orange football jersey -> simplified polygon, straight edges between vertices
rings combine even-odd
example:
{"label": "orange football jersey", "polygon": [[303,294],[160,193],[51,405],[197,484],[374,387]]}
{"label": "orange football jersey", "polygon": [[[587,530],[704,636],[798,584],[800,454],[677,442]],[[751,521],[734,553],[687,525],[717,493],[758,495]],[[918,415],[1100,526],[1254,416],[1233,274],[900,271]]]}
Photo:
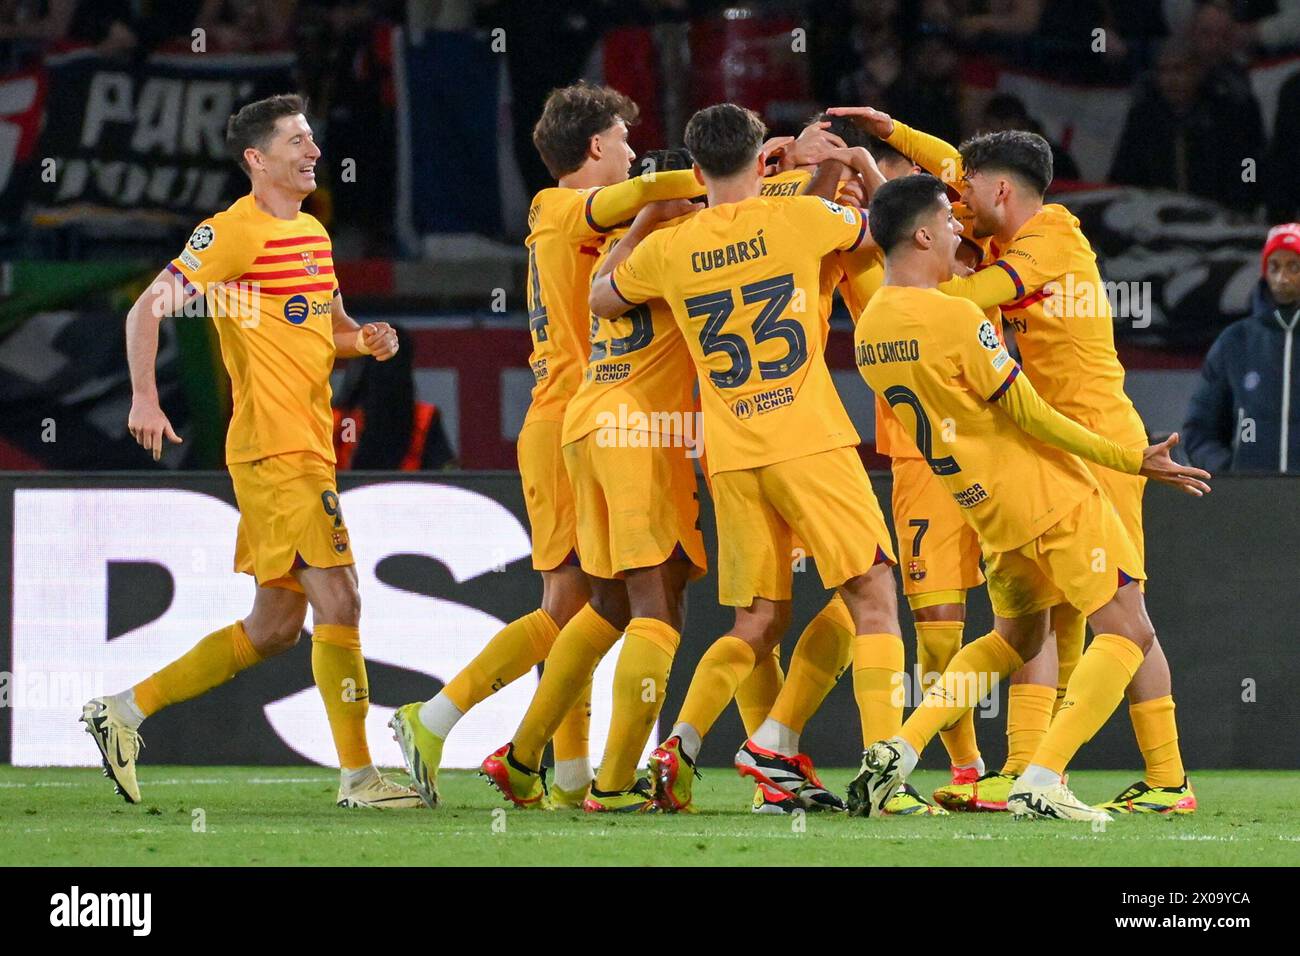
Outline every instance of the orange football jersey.
{"label": "orange football jersey", "polygon": [[991,551],[1008,551],[1031,541],[1059,521],[1098,485],[1080,458],[1031,437],[996,403],[1020,372],[986,316],[970,302],[932,289],[886,286],[877,292],[862,314],[855,333],[855,360],[867,384],[890,404],[901,422],[912,430],[913,442]]}
{"label": "orange football jersey", "polygon": [[861,211],[814,197],[773,198],[761,196],[700,211],[676,226],[658,230],[643,241],[611,275],[615,290],[630,306],[660,297],[669,303],[693,357],[699,379],[710,473],[759,467],[859,442],[826,366],[818,295],[822,257],[836,250],[857,248],[866,231]]}
{"label": "orange football jersey", "polygon": [[226,463],[246,462],[289,452],[309,451],[334,462],[330,377],[335,357],[332,311],[338,288],[333,266],[331,241],[321,223],[302,211],[294,219],[280,219],[258,208],[251,194],[200,224],[168,269],[185,280],[187,291],[205,296],[219,335],[222,357],[232,383],[233,411],[226,442]]}
{"label": "orange football jersey", "polygon": [[[630,308],[623,315],[613,319],[591,319],[588,354],[583,379],[566,410],[562,442],[568,445],[598,428],[609,427],[657,433],[665,443],[675,435],[683,439],[698,438],[694,426],[694,371],[691,356],[670,308],[663,299],[653,299]],[[606,240],[595,266],[597,271],[627,230],[621,228]],[[689,217],[663,224],[664,229]]]}

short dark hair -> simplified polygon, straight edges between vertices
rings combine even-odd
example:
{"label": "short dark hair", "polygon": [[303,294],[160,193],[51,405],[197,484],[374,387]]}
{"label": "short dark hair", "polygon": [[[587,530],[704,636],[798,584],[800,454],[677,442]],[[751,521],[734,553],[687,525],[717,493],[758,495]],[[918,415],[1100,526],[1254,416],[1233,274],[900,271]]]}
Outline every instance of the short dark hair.
{"label": "short dark hair", "polygon": [[876,138],[860,127],[848,117],[830,115],[823,111],[809,121],[809,125],[813,123],[829,122],[830,124],[826,131],[839,137],[849,148],[858,147],[871,148],[871,141]]}
{"label": "short dark hair", "polygon": [[620,120],[631,126],[639,117],[639,109],[629,97],[610,87],[578,83],[552,90],[545,102],[541,116],[534,127],[532,135],[533,142],[552,177],[556,180],[581,168],[586,159],[591,138],[607,130]]}
{"label": "short dark hair", "polygon": [[1051,147],[1040,134],[1020,130],[1012,130],[980,134],[969,139],[959,147],[964,170],[967,175],[984,170],[996,170],[1010,173],[1041,195],[1046,192],[1053,179],[1053,163]]}
{"label": "short dark hair", "polygon": [[877,162],[893,160],[902,161],[912,165],[912,160],[899,150],[885,141],[871,135],[866,147],[872,156]]}
{"label": "short dark hair", "polygon": [[868,223],[873,238],[887,256],[899,244],[911,237],[920,218],[936,209],[947,194],[947,189],[941,180],[926,173],[904,176],[884,183],[876,191],[872,198],[868,215]]}
{"label": "short dark hair", "polygon": [[712,105],[696,112],[688,122],[685,132],[685,144],[702,170],[711,177],[725,178],[743,171],[758,155],[767,132],[765,125],[755,112],[732,103]]}
{"label": "short dark hair", "polygon": [[1013,94],[1001,93],[991,97],[985,105],[983,112],[984,118],[1014,121],[1023,125],[1030,121],[1030,117],[1026,107],[1022,100]]}
{"label": "short dark hair", "polygon": [[226,145],[244,172],[251,177],[251,171],[243,155],[247,148],[264,149],[275,130],[278,120],[283,117],[306,113],[308,100],[296,94],[279,94],[245,105],[229,118],[226,129]]}
{"label": "short dark hair", "polygon": [[672,147],[663,149],[648,150],[634,163],[629,175],[637,175],[652,171],[670,171],[691,169],[694,161],[689,151],[683,147]]}

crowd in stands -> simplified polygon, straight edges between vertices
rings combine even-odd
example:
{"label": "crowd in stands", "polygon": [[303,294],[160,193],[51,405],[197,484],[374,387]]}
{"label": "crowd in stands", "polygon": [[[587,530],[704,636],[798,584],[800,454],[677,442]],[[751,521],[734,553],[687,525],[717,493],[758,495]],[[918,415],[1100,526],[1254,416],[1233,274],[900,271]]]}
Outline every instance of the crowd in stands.
{"label": "crowd in stands", "polygon": [[0,75],[32,65],[48,54],[86,48],[128,62],[156,53],[193,55],[280,52],[296,52],[297,89],[308,97],[319,136],[346,142],[359,165],[381,170],[382,175],[357,178],[356,188],[337,192],[333,209],[341,221],[359,224],[365,236],[365,252],[376,254],[391,253],[396,143],[390,57],[390,27],[406,17],[406,4],[399,0],[81,0],[0,0]]}
{"label": "crowd in stands", "polygon": [[[636,0],[263,0],[0,0],[0,76],[30,67],[48,55],[85,47],[125,61],[158,54],[295,52],[298,87],[310,98],[319,133],[347,144],[360,163],[387,171],[334,195],[336,219],[366,232],[362,255],[392,255],[397,146],[391,27],[466,32],[506,31],[516,154],[527,191],[548,183],[530,142],[531,125],[548,91],[587,73],[602,38],[618,27],[652,27],[656,45],[718,18],[784,18],[807,26],[806,96],[819,104],[872,104],[954,143],[979,130],[1044,129],[1022,100],[987,81],[1005,67],[1082,87],[1127,90],[1129,106],[1106,178],[1116,184],[1167,189],[1217,200],[1242,218],[1278,223],[1300,218],[1300,181],[1291,155],[1300,139],[1300,70],[1282,84],[1271,130],[1251,85],[1250,68],[1300,53],[1300,0]],[[1289,361],[1300,301],[1300,225],[1272,233],[1250,317],[1228,329],[1212,352],[1185,429],[1192,456],[1214,469],[1259,468],[1300,468],[1300,374]],[[1083,179],[1066,143],[1052,142],[1057,180]],[[1257,184],[1239,173],[1243,156],[1261,159]],[[1260,423],[1261,441],[1243,445],[1240,422]],[[1279,390],[1291,399],[1279,410],[1269,404]],[[660,82],[696,83],[690,73]]]}
{"label": "crowd in stands", "polygon": [[[963,81],[981,67],[1012,66],[1069,83],[1130,87],[1134,93],[1107,178],[1117,184],[1169,189],[1212,198],[1245,214],[1266,210],[1272,220],[1292,218],[1300,201],[1292,176],[1274,175],[1279,151],[1295,141],[1296,111],[1279,108],[1276,130],[1266,130],[1247,72],[1250,65],[1269,57],[1300,52],[1300,0],[887,0],[841,0],[814,6],[825,46],[813,60],[817,94],[822,99],[879,104],[915,125],[954,141],[997,120],[986,113],[962,114],[971,99]],[[1264,168],[1254,177],[1266,190],[1241,177],[1242,157],[1254,158]],[[1300,76],[1283,87],[1283,101],[1295,106],[1300,97]],[[1074,167],[1058,148],[1058,178],[1068,178]],[[1033,129],[1034,119],[1024,114],[1012,121]],[[848,16],[852,30],[840,29]]]}
{"label": "crowd in stands", "polygon": [[[1266,129],[1246,69],[1262,58],[1300,52],[1300,0],[767,0],[550,0],[543,6],[523,0],[0,0],[0,73],[46,51],[89,45],[108,55],[139,56],[155,51],[193,51],[197,29],[205,52],[298,50],[301,86],[317,113],[344,127],[359,117],[388,131],[360,138],[378,150],[391,148],[391,76],[383,32],[394,22],[436,29],[507,30],[518,156],[527,189],[537,188],[545,175],[528,145],[530,125],[548,91],[582,74],[601,35],[614,27],[688,22],[728,15],[791,16],[808,25],[808,76],[811,95],[819,103],[870,103],[953,142],[981,128],[1038,126],[1022,105],[1006,94],[985,102],[971,94],[971,76],[1008,65],[1071,83],[1128,86],[1134,92],[1108,177],[1111,182],[1207,195],[1246,215],[1266,210],[1271,221],[1293,218],[1300,203],[1300,179],[1285,174],[1287,148],[1300,130],[1300,74],[1283,87],[1274,130]],[[1243,155],[1260,159],[1262,190],[1236,174]],[[1057,143],[1058,179],[1074,179],[1078,170],[1068,153]]]}

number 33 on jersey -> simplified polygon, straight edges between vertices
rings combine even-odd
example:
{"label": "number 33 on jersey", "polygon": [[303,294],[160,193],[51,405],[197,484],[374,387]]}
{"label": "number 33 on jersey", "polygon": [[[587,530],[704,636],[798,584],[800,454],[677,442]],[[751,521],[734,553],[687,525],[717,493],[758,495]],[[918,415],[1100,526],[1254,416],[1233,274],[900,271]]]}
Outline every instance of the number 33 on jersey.
{"label": "number 33 on jersey", "polygon": [[777,198],[758,197],[700,211],[676,226],[659,229],[644,240],[610,277],[616,292],[631,306],[660,296],[668,302],[685,337],[698,372],[710,472],[749,469],[858,443],[859,439],[839,399],[825,363],[818,306],[821,257],[833,251],[855,249],[862,241],[867,227],[860,211],[813,197]]}

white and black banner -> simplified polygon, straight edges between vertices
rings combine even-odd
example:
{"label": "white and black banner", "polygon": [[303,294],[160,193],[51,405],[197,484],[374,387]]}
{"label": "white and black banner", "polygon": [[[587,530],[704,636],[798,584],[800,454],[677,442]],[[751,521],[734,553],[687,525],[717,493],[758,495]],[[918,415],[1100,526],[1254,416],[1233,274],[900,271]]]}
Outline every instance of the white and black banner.
{"label": "white and black banner", "polygon": [[1108,187],[1065,192],[1048,198],[1069,208],[1079,219],[1083,231],[1097,255],[1102,278],[1127,292],[1125,301],[1115,308],[1116,338],[1131,344],[1185,350],[1205,350],[1224,327],[1249,313],[1252,293],[1260,278],[1260,255],[1269,230],[1267,224],[1239,220],[1217,203],[1174,192],[1123,187]]}
{"label": "white and black banner", "polygon": [[156,54],[137,64],[103,59],[91,50],[79,50],[46,58],[48,93],[39,150],[44,160],[53,160],[53,173],[43,170],[33,183],[36,206],[51,209],[82,205],[116,211],[170,213],[191,223],[225,207],[247,189],[247,180],[226,152],[225,129],[229,116],[245,103],[269,95],[294,91],[292,53],[211,55]]}
{"label": "white and black banner", "polygon": [[[225,474],[64,476],[0,473],[0,761],[21,765],[97,765],[98,752],[78,721],[81,704],[91,696],[123,690],[183,653],[204,635],[246,615],[252,601],[252,578],[231,572],[237,515]],[[1291,543],[1300,539],[1295,478],[1218,478],[1214,494],[1196,502],[1162,488],[1149,489],[1146,500],[1148,607],[1174,672],[1183,750],[1189,767],[1296,768],[1297,752],[1286,722],[1300,668],[1290,648],[1300,616],[1299,560]],[[542,587],[531,565],[519,476],[507,472],[426,476],[343,473],[340,496],[356,555],[362,602],[362,640],[371,684],[370,744],[378,762],[398,766],[401,758],[384,723],[398,705],[427,698],[471,660],[503,624],[537,608]],[[166,708],[145,723],[145,764],[282,765],[335,762],[324,711],[311,675],[309,638],[305,636],[294,650],[242,673],[204,696]],[[473,708],[446,743],[445,766],[470,768],[511,737],[539,680],[535,670]],[[661,727],[674,720],[699,657],[732,623],[731,611],[718,606],[713,573],[690,588],[687,620],[661,718]],[[849,679],[834,689],[803,735],[803,746],[821,766],[854,766],[862,746]],[[1077,767],[1128,768],[1141,766],[1123,706],[1076,760]],[[796,563],[793,623],[783,645],[787,662],[801,629],[827,601],[811,561]],[[596,671],[589,752],[598,763],[608,730],[616,647]],[[745,734],[733,707],[718,721],[700,756],[703,767],[727,767]],[[994,766],[1004,752],[1005,710],[995,697],[978,709],[977,732],[987,763]],[[969,596],[967,639],[986,633],[992,620],[981,588]],[[909,660],[908,701],[912,701],[914,644],[905,602],[900,601]],[[710,556],[714,555],[712,510],[706,498],[700,515]],[[938,744],[925,755],[926,766],[945,767]],[[889,502],[889,479],[872,480],[881,502]]]}
{"label": "white and black banner", "polygon": [[[99,761],[81,727],[69,718],[84,699],[130,686],[186,651],[199,637],[248,614],[254,591],[252,578],[229,570],[239,513],[223,497],[192,488],[45,488],[18,488],[13,492],[12,653],[8,691],[12,710],[10,761],[16,765],[92,765]],[[396,705],[432,692],[462,668],[508,620],[457,593],[469,582],[504,614],[513,616],[507,594],[540,590],[525,566],[531,550],[526,529],[508,508],[479,491],[443,483],[376,481],[340,495],[355,553],[364,609],[362,633],[373,692],[367,727],[374,756],[385,765],[400,764],[400,755],[386,725]],[[203,721],[186,720],[187,735],[149,735],[151,759],[207,763],[214,745],[219,762],[278,759],[334,764],[334,750],[317,689],[300,653],[266,663],[238,680],[274,697],[257,705],[240,693],[238,708],[219,707]],[[476,767],[487,754],[510,738],[538,682],[533,672],[488,698],[462,721],[443,754],[446,767]],[[601,754],[608,723],[615,649],[600,667],[593,684],[592,752]],[[216,694],[173,711],[209,712]],[[226,698],[243,688],[231,686],[216,693]]]}

